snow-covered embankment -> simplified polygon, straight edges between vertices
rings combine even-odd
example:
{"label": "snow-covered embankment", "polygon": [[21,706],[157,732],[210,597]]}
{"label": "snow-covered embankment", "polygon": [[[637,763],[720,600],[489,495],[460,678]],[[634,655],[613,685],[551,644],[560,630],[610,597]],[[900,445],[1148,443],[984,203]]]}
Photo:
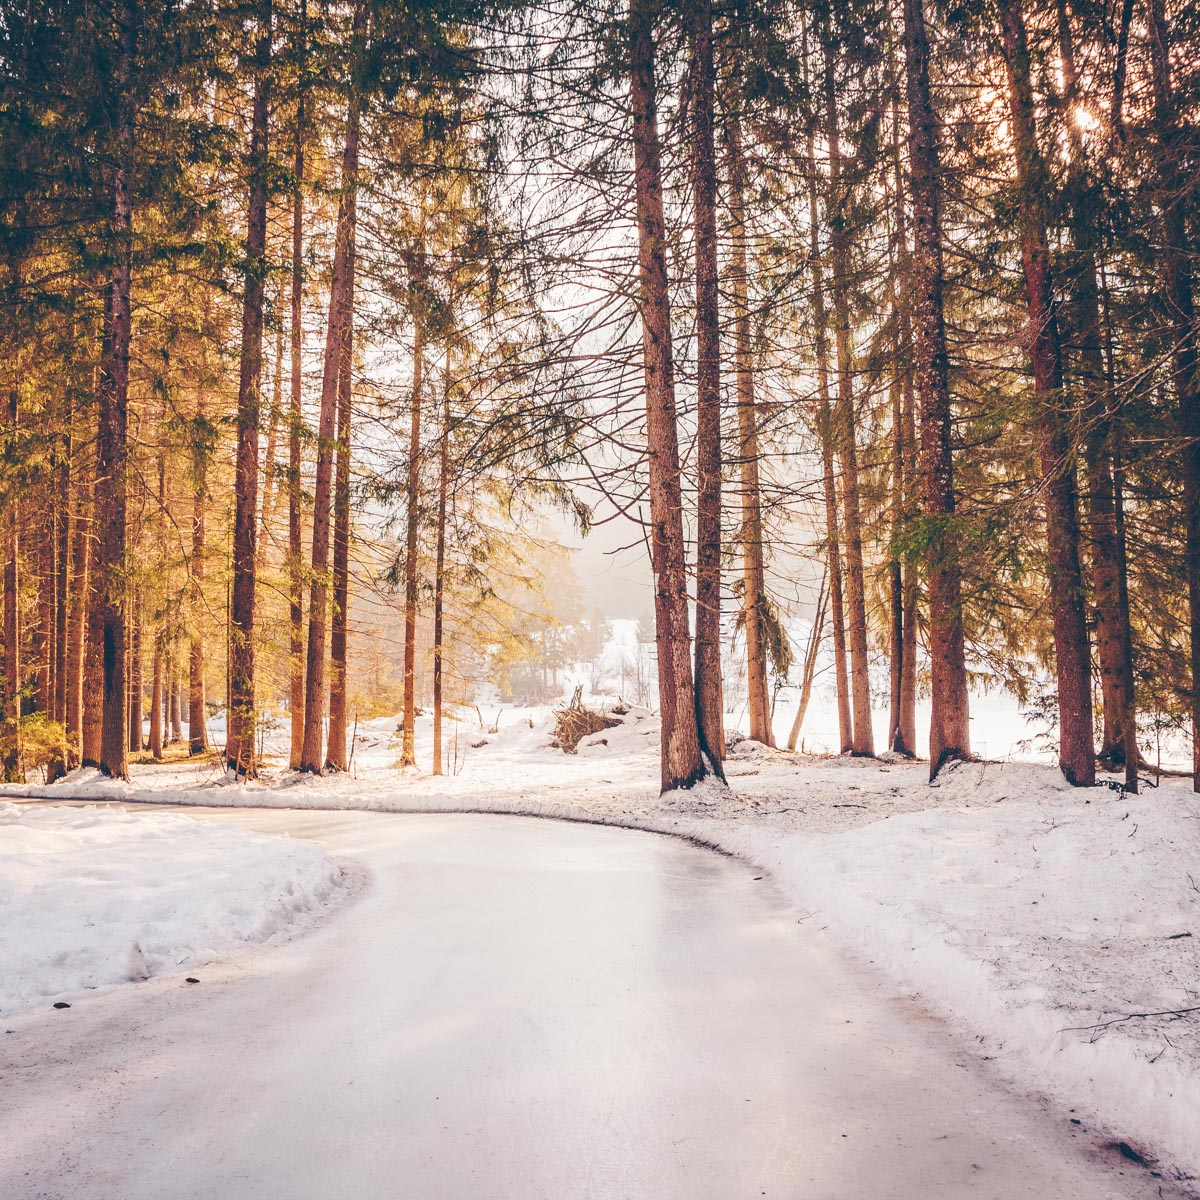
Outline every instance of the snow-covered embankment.
{"label": "snow-covered embankment", "polygon": [[48,808],[0,803],[0,1012],[5,1014],[62,1001],[70,1002],[96,988],[176,971],[184,973],[240,946],[264,941],[329,897],[340,882],[340,869],[330,856],[316,846],[165,813],[130,813],[114,808]]}

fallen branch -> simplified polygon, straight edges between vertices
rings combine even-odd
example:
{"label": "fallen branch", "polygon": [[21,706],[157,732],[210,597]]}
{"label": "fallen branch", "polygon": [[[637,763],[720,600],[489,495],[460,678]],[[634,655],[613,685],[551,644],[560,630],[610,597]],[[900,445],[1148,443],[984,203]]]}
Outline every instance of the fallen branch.
{"label": "fallen branch", "polygon": [[1188,1015],[1200,1012],[1200,1006],[1195,1006],[1182,1009],[1128,1013],[1114,1019],[1083,1027],[1064,1027],[1058,1032],[1089,1032],[1103,1029],[1135,1019],[1149,1019],[1163,1017],[1175,1020],[1180,1019]]}

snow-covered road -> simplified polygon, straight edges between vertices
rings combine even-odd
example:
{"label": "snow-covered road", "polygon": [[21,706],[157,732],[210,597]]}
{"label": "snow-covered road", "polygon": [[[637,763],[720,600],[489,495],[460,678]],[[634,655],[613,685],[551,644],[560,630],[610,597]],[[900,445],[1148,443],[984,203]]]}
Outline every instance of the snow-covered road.
{"label": "snow-covered road", "polygon": [[203,969],[198,986],[170,977],[9,1019],[0,1046],[0,1195],[7,1200],[333,1198],[443,1200],[684,1200],[786,1197],[890,1200],[1149,1197],[1180,1194],[1036,1100],[1009,1095],[924,1014],[859,973],[746,865],[666,836],[514,817],[220,809],[217,820],[312,839],[366,877],[360,893],[321,927],[295,940]]}

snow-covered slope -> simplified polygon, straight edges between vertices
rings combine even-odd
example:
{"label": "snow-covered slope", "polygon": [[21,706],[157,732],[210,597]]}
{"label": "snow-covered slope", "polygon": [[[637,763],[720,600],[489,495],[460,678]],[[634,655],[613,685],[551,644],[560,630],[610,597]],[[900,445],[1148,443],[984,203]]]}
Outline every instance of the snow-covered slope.
{"label": "snow-covered slope", "polygon": [[238,946],[265,940],[326,899],[339,884],[340,872],[332,857],[316,846],[199,821],[172,813],[129,813],[113,808],[47,808],[0,803],[0,1013],[70,1001],[92,989],[175,971],[183,975]]}

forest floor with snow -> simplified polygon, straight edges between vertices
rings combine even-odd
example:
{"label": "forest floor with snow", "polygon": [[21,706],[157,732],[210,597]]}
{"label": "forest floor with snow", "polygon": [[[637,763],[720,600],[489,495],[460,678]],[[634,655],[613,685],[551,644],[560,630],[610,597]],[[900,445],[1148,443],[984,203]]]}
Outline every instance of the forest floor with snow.
{"label": "forest floor with snow", "polygon": [[[281,766],[282,745],[271,745],[262,780],[248,784],[229,781],[212,760],[135,764],[129,785],[79,771],[51,788],[0,789],[61,799],[417,811],[509,812],[632,826],[699,839],[769,870],[797,905],[797,919],[816,927],[950,1023],[978,1055],[1016,1085],[1044,1094],[1184,1176],[1200,1174],[1200,806],[1187,781],[1166,781],[1133,797],[1104,786],[1072,790],[1052,767],[1029,763],[970,763],[952,767],[930,786],[925,763],[803,756],[738,741],[727,764],[729,789],[710,784],[660,798],[657,791],[658,725],[651,713],[633,708],[616,727],[586,738],[574,756],[553,747],[551,714],[544,710],[506,710],[493,721],[457,724],[457,772],[399,771],[394,719],[369,722],[359,728],[351,772],[330,778],[299,776]],[[428,764],[429,724],[418,724],[418,752]]]}

